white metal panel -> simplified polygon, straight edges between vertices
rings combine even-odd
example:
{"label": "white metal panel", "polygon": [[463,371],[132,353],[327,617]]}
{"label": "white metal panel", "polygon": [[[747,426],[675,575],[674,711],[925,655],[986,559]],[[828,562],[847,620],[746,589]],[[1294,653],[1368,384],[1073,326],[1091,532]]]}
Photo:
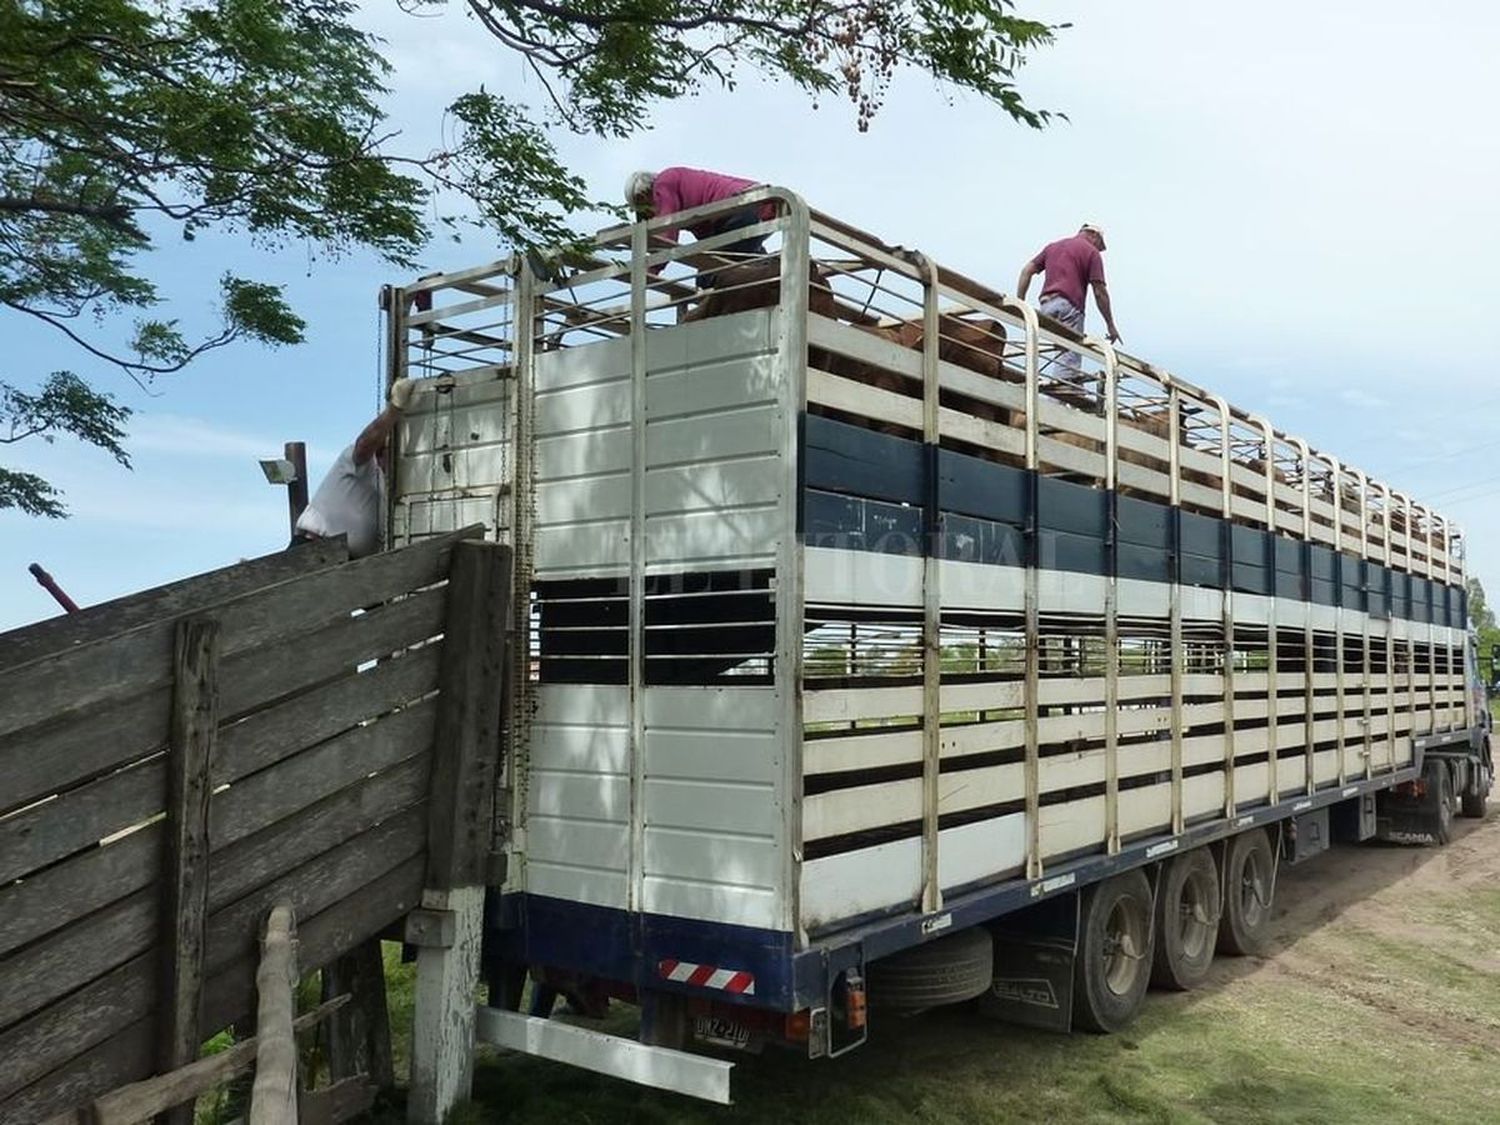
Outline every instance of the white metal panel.
{"label": "white metal panel", "polygon": [[922,758],[921,731],[897,731],[891,732],[863,731],[843,737],[821,737],[804,741],[802,755],[805,775],[880,768],[917,762]]}
{"label": "white metal panel", "polygon": [[727,358],[706,353],[694,366],[666,371],[650,370],[646,380],[648,422],[653,424],[661,420],[742,410],[751,405],[772,405],[776,402],[779,380],[775,353]]}
{"label": "white metal panel", "polygon": [[[752,406],[713,415],[652,420],[647,429],[647,464],[654,467],[680,465],[777,451],[782,422],[778,409],[772,405]],[[625,453],[628,470],[629,445],[627,439]]]}
{"label": "white metal panel", "polygon": [[1184,619],[1197,620],[1220,621],[1223,617],[1223,592],[1219,590],[1190,586],[1182,586],[1180,593],[1181,612]]}
{"label": "white metal panel", "polygon": [[1098,575],[1042,569],[1037,576],[1038,609],[1043,613],[1065,613],[1100,614],[1103,610],[1107,580]]}
{"label": "white metal panel", "polygon": [[1059,804],[1043,806],[1039,814],[1040,853],[1044,859],[1096,846],[1104,842],[1105,834],[1105,798],[1100,796]]}
{"label": "white metal panel", "polygon": [[623,909],[627,906],[626,890],[628,878],[624,871],[598,869],[576,864],[560,864],[547,861],[534,861],[527,859],[525,876],[527,893],[565,899],[588,904]]}
{"label": "white metal panel", "polygon": [[780,694],[771,687],[683,687],[647,687],[643,696],[645,730],[642,805],[643,833],[643,908],[649,912],[774,929],[788,913],[784,899],[785,802],[781,793],[785,748],[779,735]]}
{"label": "white metal panel", "polygon": [[535,568],[538,578],[555,578],[570,574],[614,573],[628,565],[628,520],[613,520],[598,523],[572,524],[538,528],[535,537]]}
{"label": "white metal panel", "polygon": [[538,438],[560,434],[577,434],[628,424],[631,410],[631,388],[628,380],[572,387],[535,395],[535,427]]}
{"label": "white metal panel", "polygon": [[778,457],[769,456],[726,461],[701,462],[649,470],[646,476],[646,508],[648,516],[706,510],[722,513],[728,509],[738,509],[750,505],[773,505],[780,499],[781,481],[786,469]]}
{"label": "white metal panel", "polygon": [[537,392],[541,394],[567,388],[629,379],[631,368],[630,343],[628,338],[622,337],[595,341],[585,346],[559,349],[539,353],[534,356],[535,384]]}
{"label": "white metal panel", "polygon": [[[938,562],[939,579],[944,607],[1010,612],[1020,612],[1024,606],[1025,570],[1018,566],[1002,566],[945,559]],[[917,600],[920,604],[920,559],[917,563]]]}
{"label": "white metal panel", "polygon": [[536,488],[536,525],[538,529],[628,519],[631,501],[631,481],[627,474],[610,474],[539,483]]}
{"label": "white metal panel", "polygon": [[647,517],[645,530],[647,566],[653,570],[668,571],[706,567],[772,565],[782,534],[792,534],[792,529],[783,526],[780,507],[774,505],[734,510],[713,510]]}
{"label": "white metal panel", "polygon": [[1156,617],[1166,618],[1169,613],[1171,588],[1169,584],[1138,579],[1119,578],[1117,582],[1117,601],[1118,613],[1125,616]]}
{"label": "white metal panel", "polygon": [[690,881],[679,876],[657,876],[647,873],[643,879],[642,905],[645,912],[767,929],[779,929],[780,905],[777,893],[769,888],[752,886],[743,880],[737,869],[730,880]]}
{"label": "white metal panel", "polygon": [[923,558],[918,557],[826,548],[810,547],[804,550],[804,590],[807,603],[829,603],[846,605],[914,607],[922,605]]}
{"label": "white metal panel", "polygon": [[[1163,783],[1121,791],[1119,805],[1119,832],[1123,837],[1149,830],[1165,828],[1171,821],[1171,783]],[[1185,779],[1183,783],[1185,812],[1187,794],[1194,779]]]}
{"label": "white metal panel", "polygon": [[922,845],[918,836],[863,849],[806,861],[801,864],[800,897],[802,925],[807,928],[815,928],[880,909],[906,904],[915,905],[921,886]]}
{"label": "white metal panel", "polygon": [[[1213,772],[1193,776],[1184,779],[1182,800],[1184,816],[1190,818],[1221,810],[1224,804],[1224,776],[1222,772]],[[1164,819],[1159,822],[1164,825],[1168,822]]]}
{"label": "white metal panel", "polygon": [[938,866],[939,883],[945,890],[965,885],[1022,867],[1025,861],[1026,835],[1024,813],[1014,813],[1006,816],[979,821],[939,831]]}
{"label": "white metal panel", "polygon": [[573,434],[540,439],[535,444],[536,479],[543,481],[611,473],[630,473],[632,446],[628,425],[597,429],[583,439]]}

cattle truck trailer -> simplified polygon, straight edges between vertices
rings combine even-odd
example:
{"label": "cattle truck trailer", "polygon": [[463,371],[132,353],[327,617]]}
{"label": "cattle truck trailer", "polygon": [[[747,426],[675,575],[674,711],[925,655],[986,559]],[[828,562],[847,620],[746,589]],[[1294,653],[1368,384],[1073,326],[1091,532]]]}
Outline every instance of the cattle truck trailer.
{"label": "cattle truck trailer", "polygon": [[[491,1002],[477,1013],[481,1039],[701,1097],[728,1101],[728,1050],[781,1043],[817,1057],[850,1051],[889,1013],[978,998],[980,1011],[1041,1026],[1115,1030],[1133,1018],[1148,984],[1190,988],[1218,952],[1247,952],[1264,940],[1279,865],[1379,834],[1445,841],[1455,806],[1481,811],[1492,775],[1480,701],[1469,693],[1462,533],[1448,520],[1262,418],[943,267],[810,209],[794,193],[763,186],[726,204],[601,232],[588,255],[525,255],[384,290],[388,376],[420,380],[397,435],[388,493],[386,541],[397,545],[477,523],[514,548],[514,653],[484,950]],[[556,991],[585,1013],[616,997],[641,1005],[639,1041],[546,1016]],[[679,247],[652,235],[749,206],[757,224]],[[724,245],[760,235],[765,253],[728,255]],[[516,1011],[526,972],[539,1001]]]}

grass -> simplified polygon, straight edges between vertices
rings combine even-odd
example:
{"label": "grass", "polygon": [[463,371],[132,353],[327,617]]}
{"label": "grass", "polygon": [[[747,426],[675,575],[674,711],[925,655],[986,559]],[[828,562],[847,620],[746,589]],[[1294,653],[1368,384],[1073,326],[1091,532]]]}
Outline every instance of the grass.
{"label": "grass", "polygon": [[[628,1122],[634,1125],[811,1125],[1051,1122],[1259,1125],[1263,1123],[1492,1122],[1500,1082],[1483,1039],[1500,1004],[1500,979],[1422,941],[1378,935],[1341,921],[1312,932],[1297,945],[1308,972],[1248,961],[1232,962],[1228,979],[1193,994],[1154,994],[1130,1032],[1112,1037],[1048,1035],[989,1022],[963,1009],[880,1022],[869,1045],[842,1059],[811,1061],[776,1052],[742,1060],[734,1076],[736,1106],[715,1107],[529,1058],[482,1053],[476,1062],[474,1100],[453,1116],[459,1125],[500,1120],[519,1125]],[[391,967],[392,1020],[398,1031],[397,1057],[404,1061],[411,997],[410,966]],[[1462,901],[1474,911],[1462,934],[1476,939],[1500,917],[1500,891]],[[1470,1021],[1476,1037],[1445,1034],[1443,1020]],[[384,1119],[400,1120],[400,1106],[390,1105]]]}

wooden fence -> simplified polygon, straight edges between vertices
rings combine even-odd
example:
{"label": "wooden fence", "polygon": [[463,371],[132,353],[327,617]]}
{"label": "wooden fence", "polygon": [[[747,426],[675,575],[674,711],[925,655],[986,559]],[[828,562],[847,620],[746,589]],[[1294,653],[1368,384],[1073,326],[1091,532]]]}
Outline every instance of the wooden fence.
{"label": "wooden fence", "polygon": [[483,714],[498,716],[500,677],[475,666],[469,635],[506,628],[510,563],[504,548],[472,541],[476,528],[385,554],[347,562],[340,542],[304,546],[0,636],[0,1122],[31,1122],[69,1112],[117,1086],[189,1062],[206,1036],[253,1013],[258,931],[273,903],[288,902],[297,913],[300,968],[317,970],[399,921],[452,866],[454,853],[484,847],[455,822],[454,793],[463,792],[468,826],[490,814],[484,802],[498,753],[494,719],[475,724],[469,691],[495,697]]}

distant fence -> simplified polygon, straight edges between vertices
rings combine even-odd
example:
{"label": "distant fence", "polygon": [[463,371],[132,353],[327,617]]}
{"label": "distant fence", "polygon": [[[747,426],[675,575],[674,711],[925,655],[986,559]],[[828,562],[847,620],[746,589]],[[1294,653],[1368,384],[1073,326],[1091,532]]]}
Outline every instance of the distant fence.
{"label": "distant fence", "polygon": [[452,792],[452,767],[440,761],[458,740],[435,732],[462,722],[463,691],[441,693],[443,680],[465,672],[443,665],[450,621],[505,621],[509,555],[494,545],[463,542],[474,529],[351,563],[339,543],[312,544],[0,636],[0,1123],[43,1120],[87,1103],[104,1091],[189,1061],[203,1038],[253,1012],[257,932],[274,902],[290,902],[297,916],[302,970],[317,969],[393,924],[419,904],[434,855],[452,850],[451,809],[429,819],[434,790]]}

